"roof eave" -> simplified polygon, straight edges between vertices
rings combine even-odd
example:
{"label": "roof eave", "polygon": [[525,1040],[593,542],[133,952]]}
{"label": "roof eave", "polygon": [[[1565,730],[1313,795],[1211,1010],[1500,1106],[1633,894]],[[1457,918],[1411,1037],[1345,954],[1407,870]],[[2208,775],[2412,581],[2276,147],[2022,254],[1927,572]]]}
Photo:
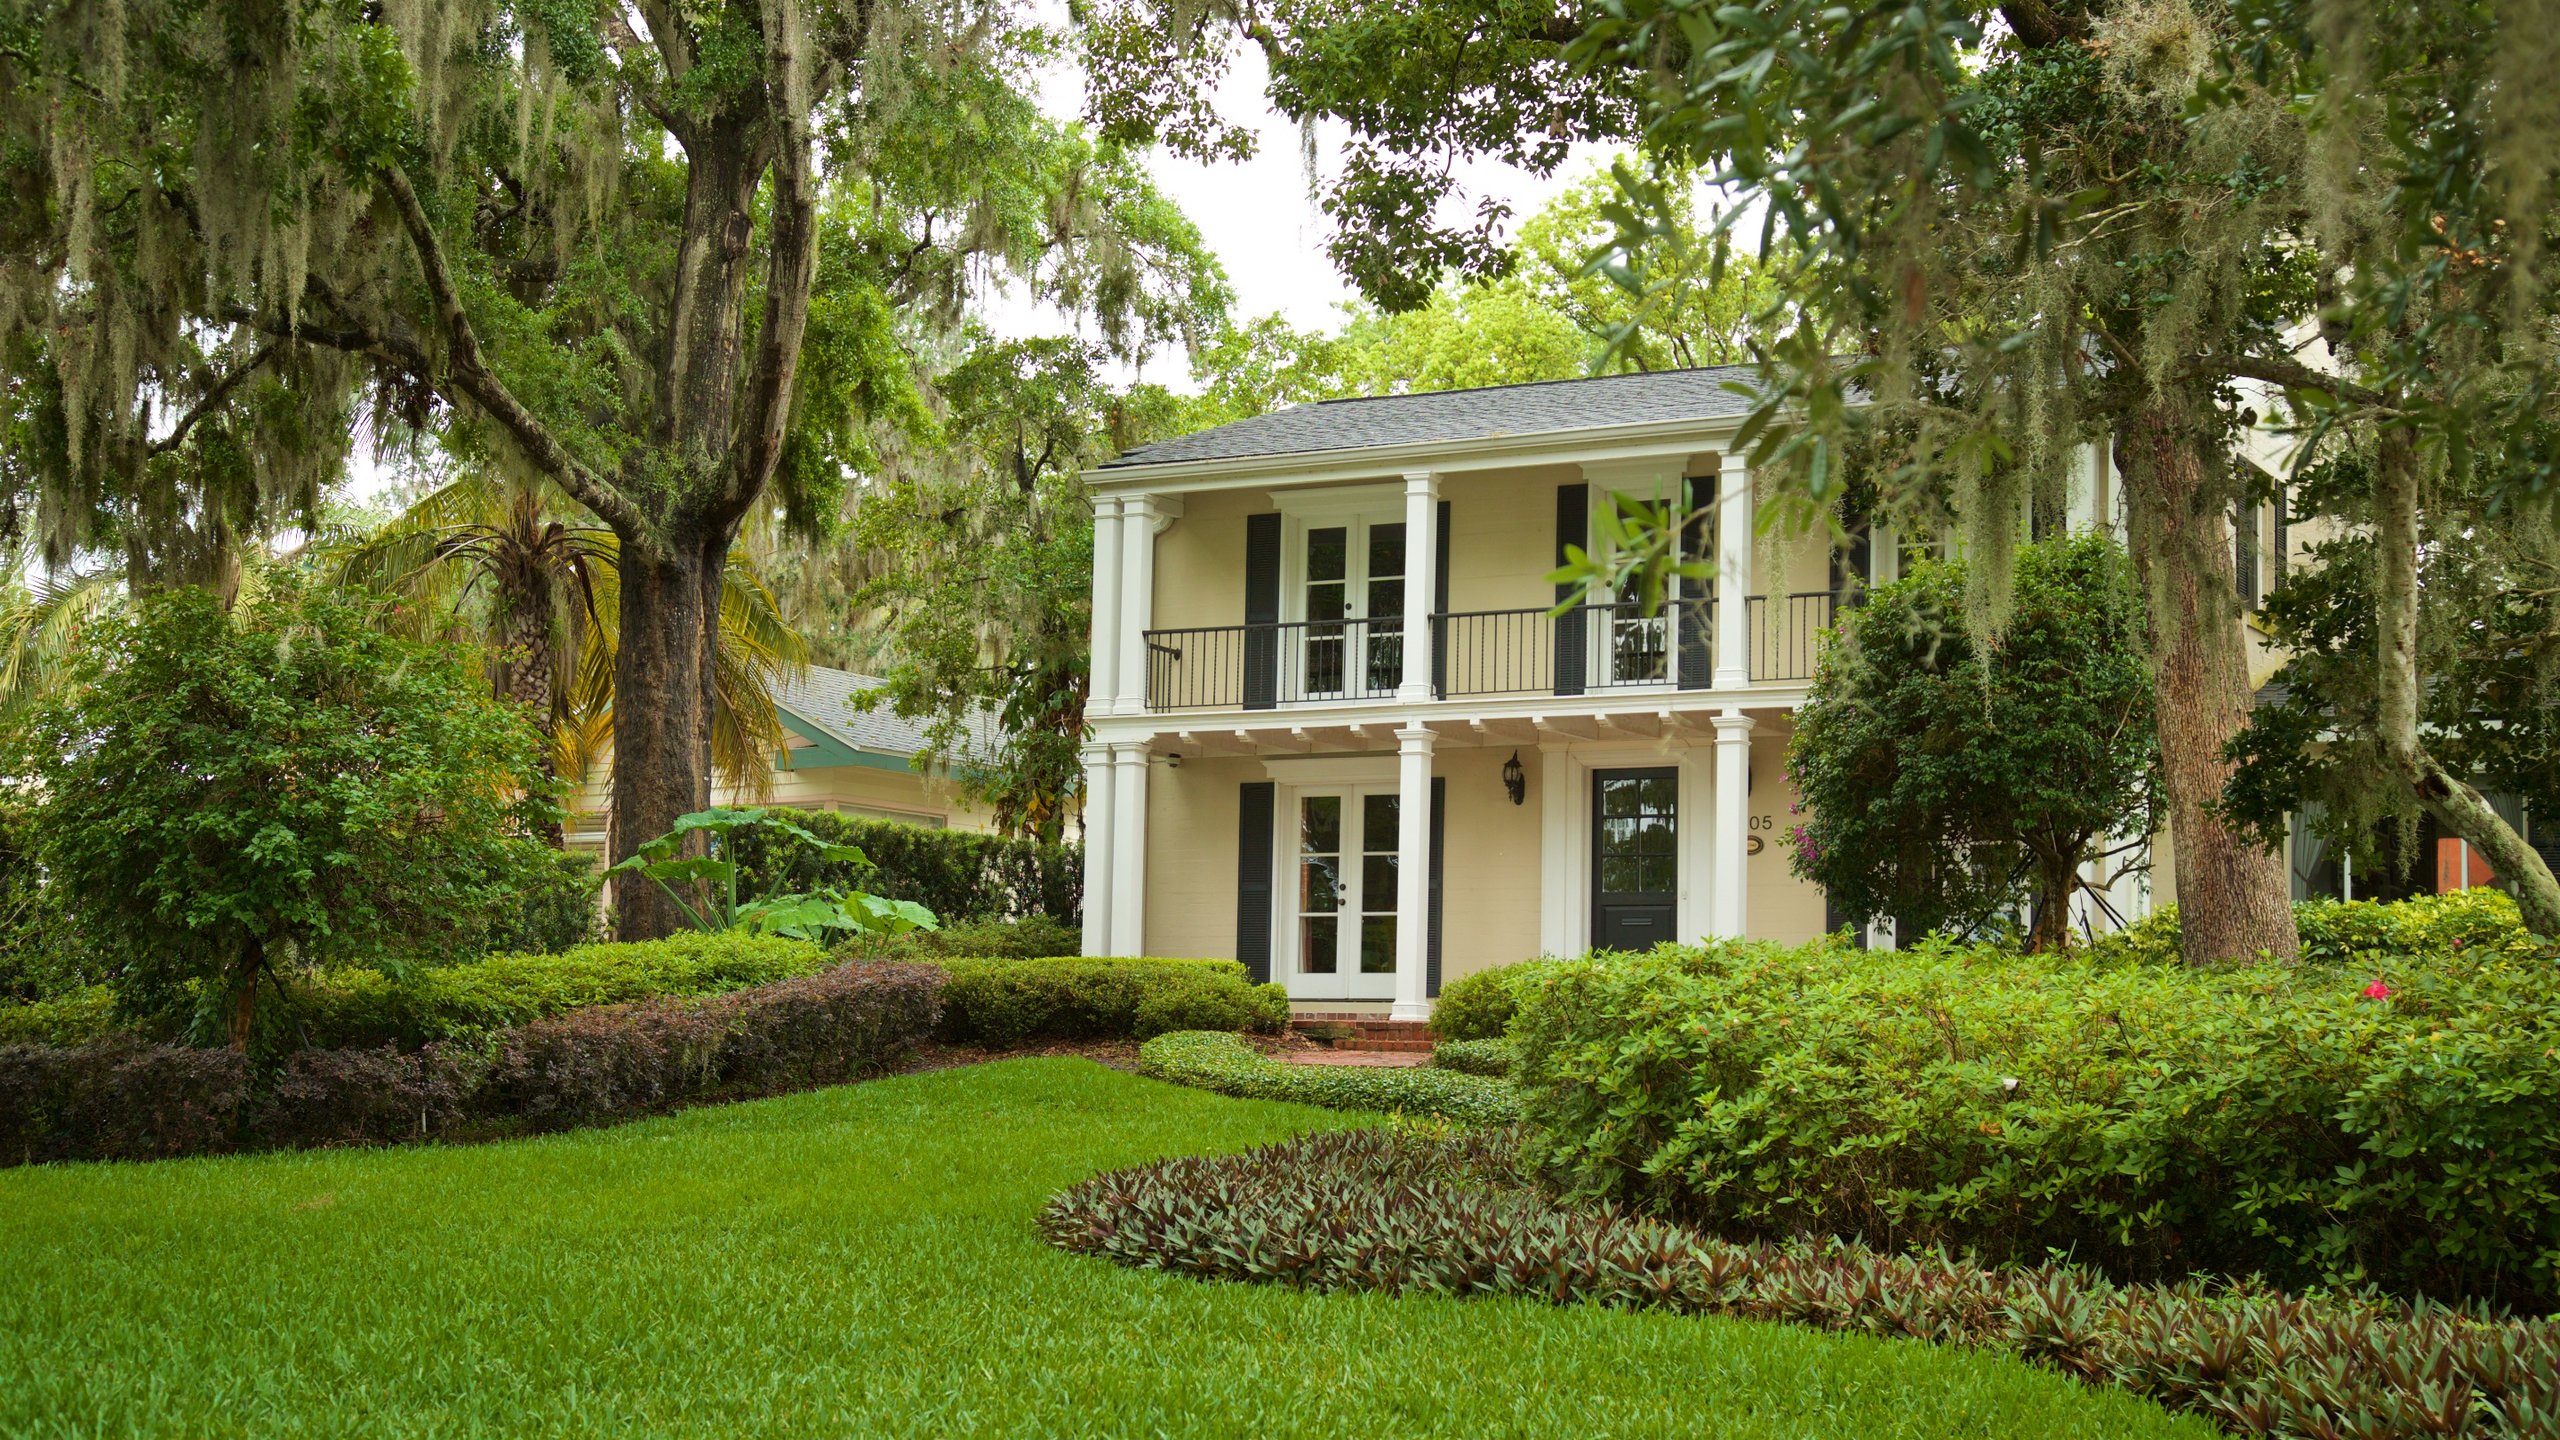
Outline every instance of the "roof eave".
{"label": "roof eave", "polygon": [[1282,483],[1298,486],[1412,471],[1449,472],[1516,468],[1533,464],[1653,458],[1715,448],[1729,441],[1747,417],[1738,414],[1486,437],[1200,460],[1106,466],[1087,472],[1087,485],[1096,492],[1185,493],[1247,488]]}

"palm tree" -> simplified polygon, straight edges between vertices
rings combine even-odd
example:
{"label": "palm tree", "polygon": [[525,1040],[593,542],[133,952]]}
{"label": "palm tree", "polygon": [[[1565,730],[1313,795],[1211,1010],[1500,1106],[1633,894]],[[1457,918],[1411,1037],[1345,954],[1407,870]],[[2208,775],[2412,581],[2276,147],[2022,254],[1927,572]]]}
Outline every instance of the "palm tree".
{"label": "palm tree", "polygon": [[[610,747],[614,706],[614,650],[619,628],[618,546],[613,531],[592,523],[546,483],[474,469],[432,491],[342,555],[341,580],[395,597],[392,623],[404,633],[485,647],[494,692],[525,706],[555,741],[548,766],[553,776],[581,777]],[[770,784],[771,758],[785,739],[773,693],[780,682],[808,664],[806,642],[783,621],[771,590],[745,557],[734,554],[724,576],[714,667],[713,763],[720,778],[760,795]]]}
{"label": "palm tree", "polygon": [[14,715],[58,682],[79,646],[82,629],[121,599],[123,574],[117,566],[50,576],[34,584],[15,579],[0,582],[0,720]]}

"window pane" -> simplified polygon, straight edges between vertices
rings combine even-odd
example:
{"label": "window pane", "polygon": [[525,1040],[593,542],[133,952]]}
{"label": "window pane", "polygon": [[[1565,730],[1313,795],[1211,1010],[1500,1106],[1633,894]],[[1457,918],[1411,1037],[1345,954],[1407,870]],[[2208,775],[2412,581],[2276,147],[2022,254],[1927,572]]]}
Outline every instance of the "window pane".
{"label": "window pane", "polygon": [[1341,581],[1347,579],[1347,530],[1341,526],[1310,529],[1307,535],[1308,551],[1307,578],[1310,582]]}
{"label": "window pane", "polygon": [[1643,803],[1646,808],[1668,814],[1677,808],[1677,779],[1673,776],[1647,778],[1641,782]]}
{"label": "window pane", "polygon": [[1302,854],[1327,855],[1339,853],[1341,846],[1341,796],[1309,796],[1302,799]]}
{"label": "window pane", "polygon": [[1361,950],[1360,969],[1362,974],[1391,974],[1395,972],[1396,917],[1390,914],[1365,917],[1361,922],[1360,941]]}
{"label": "window pane", "polygon": [[1370,911],[1391,911],[1397,903],[1397,857],[1392,854],[1383,855],[1371,854],[1364,859],[1362,875],[1362,909]]}
{"label": "window pane", "polygon": [[1390,577],[1400,580],[1406,572],[1405,525],[1398,523],[1371,525],[1369,532],[1368,559],[1368,575],[1372,582]]}
{"label": "window pane", "polygon": [[1612,817],[1602,821],[1602,844],[1605,853],[1615,854],[1624,853],[1632,847],[1637,821],[1628,817]]}
{"label": "window pane", "polygon": [[1306,592],[1306,618],[1312,622],[1339,621],[1345,616],[1346,585],[1338,580],[1333,582],[1309,583]]}
{"label": "window pane", "polygon": [[1398,846],[1398,796],[1391,794],[1371,794],[1363,799],[1364,817],[1363,824],[1364,848],[1369,851],[1395,852]]}
{"label": "window pane", "polygon": [[1309,859],[1302,861],[1300,909],[1305,912],[1332,912],[1341,908],[1338,862],[1330,859]]}
{"label": "window pane", "polygon": [[1404,588],[1402,579],[1380,579],[1373,577],[1367,587],[1368,615],[1375,620],[1390,621],[1400,618],[1403,612]]}
{"label": "window pane", "polygon": [[1332,974],[1336,972],[1338,961],[1338,920],[1332,917],[1303,919],[1300,926],[1302,940],[1299,967],[1301,974]]}
{"label": "window pane", "polygon": [[1676,837],[1670,825],[1657,817],[1648,821],[1638,835],[1634,849],[1639,853],[1650,855],[1666,855],[1674,853],[1676,846]]}
{"label": "window pane", "polygon": [[1635,861],[1611,855],[1600,862],[1600,888],[1606,894],[1626,894],[1633,890],[1635,882]]}
{"label": "window pane", "polygon": [[1634,815],[1638,807],[1639,788],[1636,782],[1621,780],[1603,781],[1601,793],[1603,815],[1609,817],[1625,817]]}
{"label": "window pane", "polygon": [[1640,884],[1646,894],[1669,894],[1676,889],[1675,858],[1669,855],[1646,856],[1640,863]]}

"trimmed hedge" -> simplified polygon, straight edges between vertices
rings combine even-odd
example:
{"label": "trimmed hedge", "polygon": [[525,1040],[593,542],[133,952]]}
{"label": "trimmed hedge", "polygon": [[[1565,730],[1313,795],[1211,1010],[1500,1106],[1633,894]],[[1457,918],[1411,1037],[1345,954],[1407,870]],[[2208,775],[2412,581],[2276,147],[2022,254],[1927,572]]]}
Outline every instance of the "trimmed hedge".
{"label": "trimmed hedge", "polygon": [[1740,942],[1557,966],[1528,993],[1512,1029],[1532,1160],[1573,1195],[1633,1203],[1733,1236],[1856,1235],[1891,1248],[1958,1248],[2009,1261],[2065,1254],[2132,1278],[2264,1272],[2284,1283],[2376,1284],[2396,1293],[2544,1308],[2560,1303],[2560,987],[2551,962],[2490,947],[2351,970],[2329,965],[2201,971],[1928,944],[1900,953],[1862,952],[1826,942],[1795,949]]}
{"label": "trimmed hedge", "polygon": [[1083,943],[1079,928],[1047,916],[1033,916],[1018,920],[980,920],[945,926],[936,930],[912,930],[896,936],[859,936],[840,942],[833,951],[838,958],[893,959],[935,963],[950,959],[1033,959],[1076,955]]}
{"label": "trimmed hedge", "polygon": [[422,969],[403,979],[363,970],[330,971],[298,984],[278,1011],[285,1038],[297,1046],[334,1049],[396,1046],[406,1050],[444,1039],[475,1041],[537,1019],[583,1008],[658,999],[702,997],[816,973],[829,963],[825,952],[810,942],[729,932],[685,932],[657,941],[587,945],[558,954],[509,954],[457,965]]}
{"label": "trimmed hedge", "polygon": [[76,1045],[103,1038],[119,1030],[112,991],[103,986],[88,986],[48,999],[22,1003],[0,1003],[0,1043],[39,1043],[57,1045]]}
{"label": "trimmed hedge", "polygon": [[944,1038],[957,1042],[1004,1048],[1035,1040],[1058,1041],[1148,1038],[1179,1030],[1251,1031],[1273,1035],[1286,1028],[1290,1013],[1285,988],[1272,984],[1252,986],[1239,962],[1216,959],[1059,957],[1028,960],[953,960],[944,962],[952,977],[944,992]]}
{"label": "trimmed hedge", "polygon": [[0,1044],[0,1165],[55,1160],[156,1158],[237,1150],[428,1139],[471,1139],[588,1124],[698,1101],[777,1093],[879,1073],[933,1031],[943,972],[916,964],[847,965],[699,1000],[661,999],[581,1010],[516,1026],[485,1046],[444,1040],[407,1052],[391,1046],[297,1051],[261,1086],[237,1052],[144,1044],[127,1036],[75,1048]]}
{"label": "trimmed hedge", "polygon": [[1431,1064],[1438,1068],[1487,1077],[1508,1078],[1514,1064],[1513,1050],[1506,1040],[1494,1039],[1441,1040],[1431,1050]]}
{"label": "trimmed hedge", "polygon": [[791,812],[792,821],[829,843],[858,845],[865,853],[866,864],[823,861],[805,845],[752,828],[735,837],[741,892],[765,893],[778,867],[786,878],[782,890],[853,889],[924,904],[945,924],[1045,916],[1072,928],[1081,926],[1082,847],[821,812]]}
{"label": "trimmed hedge", "polygon": [[1469,1125],[1499,1125],[1518,1119],[1518,1101],[1511,1087],[1502,1081],[1429,1067],[1361,1067],[1294,1065],[1266,1058],[1229,1032],[1175,1032],[1145,1042],[1139,1053],[1139,1072],[1153,1078],[1242,1098],[1282,1100],[1330,1108],[1434,1116]]}
{"label": "trimmed hedge", "polygon": [[[2553,958],[2554,946],[2525,929],[2513,898],[2501,890],[2482,888],[2389,902],[2313,900],[2294,905],[2303,963],[2371,967],[2409,956],[2484,956],[2494,953],[2519,961]],[[2089,947],[2094,963],[2141,963],[2173,965],[2182,963],[2179,909],[2171,904],[2122,931],[2099,937]]]}
{"label": "trimmed hedge", "polygon": [[1325,1291],[1501,1295],[1687,1314],[1717,1314],[1993,1350],[2205,1415],[2235,1434],[2404,1440],[2449,1434],[2547,1436],[2560,1429],[2560,1321],[2505,1322],[2348,1296],[2297,1298],[2249,1286],[2116,1287],[2083,1268],[1993,1269],[1941,1257],[1890,1257],[1844,1242],[1737,1245],[1621,1211],[1562,1208],[1523,1183],[1506,1133],[1481,1131],[1434,1135],[1373,1129],[1318,1133],[1237,1155],[1174,1159],[1094,1177],[1057,1196],[1038,1220],[1051,1244],[1135,1268]]}
{"label": "trimmed hedge", "polygon": [[1519,993],[1537,983],[1557,961],[1533,960],[1479,971],[1445,985],[1433,1008],[1429,1029],[1438,1039],[1458,1041],[1497,1041],[1506,1034],[1517,1008]]}

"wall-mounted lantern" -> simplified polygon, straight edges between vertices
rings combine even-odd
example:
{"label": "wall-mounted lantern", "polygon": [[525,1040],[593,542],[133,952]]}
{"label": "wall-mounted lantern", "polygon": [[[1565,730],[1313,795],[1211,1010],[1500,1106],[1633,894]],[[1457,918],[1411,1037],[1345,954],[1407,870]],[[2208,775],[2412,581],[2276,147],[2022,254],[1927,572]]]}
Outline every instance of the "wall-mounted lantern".
{"label": "wall-mounted lantern", "polygon": [[1525,774],[1516,750],[1501,770],[1505,788],[1511,802],[1517,807],[1525,803]]}

